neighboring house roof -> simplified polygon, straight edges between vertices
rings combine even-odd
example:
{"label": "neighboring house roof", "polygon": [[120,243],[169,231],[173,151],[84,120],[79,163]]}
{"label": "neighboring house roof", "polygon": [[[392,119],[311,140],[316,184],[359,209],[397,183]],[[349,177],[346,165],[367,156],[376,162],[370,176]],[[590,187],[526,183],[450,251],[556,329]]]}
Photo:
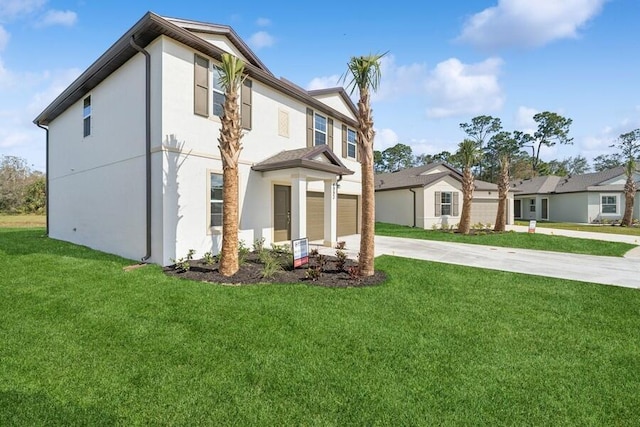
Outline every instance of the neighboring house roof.
{"label": "neighboring house roof", "polygon": [[624,166],[620,166],[602,171],[565,177],[555,176],[546,176],[536,177],[526,180],[516,180],[511,183],[511,187],[517,191],[519,196],[534,194],[567,193],[593,191],[623,191],[624,184],[611,185],[604,183],[625,174]]}
{"label": "neighboring house roof", "polygon": [[121,37],[34,119],[34,124],[47,125],[88,93],[121,66],[139,52],[131,45],[131,41],[144,48],[159,36],[164,35],[219,61],[225,51],[191,32],[195,31],[222,34],[226,35],[234,46],[240,50],[247,59],[245,70],[252,78],[286,94],[303,103],[354,127],[358,125],[354,119],[343,114],[311,96],[307,91],[273,76],[254,54],[229,27],[207,23],[162,17],[152,12],[148,12]]}
{"label": "neighboring house roof", "polygon": [[350,175],[355,173],[348,169],[327,145],[319,145],[319,146],[283,151],[267,159],[252,166],[253,170],[262,172],[286,169],[299,167],[342,175]]}
{"label": "neighboring house roof", "polygon": [[[380,191],[402,189],[420,187],[424,187],[436,182],[447,176],[450,176],[458,181],[462,181],[462,174],[456,169],[446,163],[441,162],[438,162],[388,173],[377,174],[374,179],[375,191]],[[475,189],[483,191],[492,191],[497,190],[497,185],[485,181],[475,180]],[[447,171],[426,173],[438,167],[444,167]]]}

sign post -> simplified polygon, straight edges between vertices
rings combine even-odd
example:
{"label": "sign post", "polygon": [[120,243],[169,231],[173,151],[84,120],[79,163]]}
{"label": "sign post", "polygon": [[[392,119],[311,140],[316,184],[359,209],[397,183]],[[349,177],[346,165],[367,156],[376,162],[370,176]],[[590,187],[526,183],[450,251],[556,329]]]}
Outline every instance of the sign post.
{"label": "sign post", "polygon": [[536,220],[530,220],[529,224],[528,233],[535,233],[536,225]]}
{"label": "sign post", "polygon": [[309,247],[307,238],[302,238],[300,239],[292,240],[293,258],[293,264],[294,268],[296,268],[308,264],[309,260]]}

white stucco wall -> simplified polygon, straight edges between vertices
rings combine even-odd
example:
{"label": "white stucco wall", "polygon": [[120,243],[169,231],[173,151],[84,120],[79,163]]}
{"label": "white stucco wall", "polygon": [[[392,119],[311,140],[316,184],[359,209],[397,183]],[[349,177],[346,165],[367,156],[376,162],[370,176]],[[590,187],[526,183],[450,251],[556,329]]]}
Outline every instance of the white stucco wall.
{"label": "white stucco wall", "polygon": [[315,95],[314,98],[320,101],[350,118],[356,121],[356,117],[340,95],[336,94],[324,94],[322,95]]}
{"label": "white stucco wall", "polygon": [[460,220],[460,216],[462,209],[462,205],[463,201],[460,182],[448,176],[435,183],[424,188],[423,213],[423,228],[428,229],[432,228],[434,225],[438,227],[443,226],[443,216],[435,216],[435,192],[458,192],[458,216],[449,215],[447,219],[447,223],[449,226],[458,224]]}
{"label": "white stucco wall", "polygon": [[145,223],[145,170],[144,166],[145,142],[145,85],[144,58],[138,54],[88,94],[91,98],[91,135],[83,138],[83,100],[80,100],[50,123],[50,167],[48,172],[50,188],[50,236],[138,260],[146,254]]}
{"label": "white stucco wall", "polygon": [[550,195],[549,199],[550,221],[559,222],[566,222],[585,223],[590,222],[590,216],[589,195],[585,191],[584,193],[570,193]]}
{"label": "white stucco wall", "polygon": [[[399,190],[379,191],[375,192],[375,218],[377,222],[382,222],[410,226],[414,226],[414,214],[413,209],[414,197],[412,192],[408,189],[397,189]],[[422,212],[416,198],[416,227],[417,223],[418,212]],[[412,189],[417,193],[422,193],[422,188],[416,188]]]}

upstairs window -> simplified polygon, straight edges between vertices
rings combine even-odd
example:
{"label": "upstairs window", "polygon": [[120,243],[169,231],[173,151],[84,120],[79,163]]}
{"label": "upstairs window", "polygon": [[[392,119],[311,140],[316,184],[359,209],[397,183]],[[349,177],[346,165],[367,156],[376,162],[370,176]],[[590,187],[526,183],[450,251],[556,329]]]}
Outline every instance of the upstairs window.
{"label": "upstairs window", "polygon": [[86,137],[91,134],[91,115],[92,111],[91,106],[91,96],[87,96],[83,102],[83,136]]}
{"label": "upstairs window", "polygon": [[327,142],[327,118],[315,112],[314,119],[314,145],[325,145]]}
{"label": "upstairs window", "polygon": [[221,71],[219,67],[215,66],[213,68],[213,113],[215,116],[222,117],[224,114],[225,92],[223,87],[220,81]]}
{"label": "upstairs window", "polygon": [[352,129],[348,129],[347,132],[347,157],[355,159],[356,157],[356,140],[357,136],[356,131]]}
{"label": "upstairs window", "polygon": [[606,214],[617,214],[617,196],[613,195],[609,195],[607,196],[601,196],[601,213]]}

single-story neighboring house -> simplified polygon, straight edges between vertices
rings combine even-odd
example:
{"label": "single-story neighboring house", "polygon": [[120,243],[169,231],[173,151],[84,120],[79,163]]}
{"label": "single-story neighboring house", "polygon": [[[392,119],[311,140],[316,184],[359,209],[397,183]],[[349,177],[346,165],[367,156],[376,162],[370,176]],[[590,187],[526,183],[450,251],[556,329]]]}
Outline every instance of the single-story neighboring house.
{"label": "single-story neighboring house", "polygon": [[[515,190],[514,205],[514,218],[529,220],[547,220],[557,222],[590,223],[621,219],[624,213],[625,207],[624,186],[627,179],[623,165],[598,172],[564,177],[556,176],[541,176],[526,180],[516,180],[511,183],[511,187]],[[634,218],[639,218],[640,212],[640,198],[635,195]],[[636,171],[634,178],[636,182],[640,182],[640,174]]]}
{"label": "single-story neighboring house", "polygon": [[[462,206],[462,174],[453,167],[445,163],[434,163],[395,172],[375,175],[375,208],[376,221],[416,227],[427,229],[434,227],[451,226],[459,223]],[[496,184],[476,180],[471,213],[471,223],[495,224],[498,206],[498,189]],[[507,203],[507,224],[513,224],[513,211],[512,206],[513,194],[509,192]]]}
{"label": "single-story neighboring house", "polygon": [[358,234],[361,189],[360,166],[356,147],[357,109],[343,88],[307,91],[282,78],[276,78],[232,28],[211,23],[164,17],[148,12],[33,120],[47,134],[48,236],[127,257],[165,265],[195,249],[197,256],[209,251],[217,255],[222,241],[222,163],[218,145],[225,95],[219,82],[221,54],[230,53],[245,61],[247,78],[243,81],[239,102],[243,134],[239,166],[239,237],[248,247],[261,238],[268,244],[304,237],[319,240],[326,245],[335,245],[339,235]]}

